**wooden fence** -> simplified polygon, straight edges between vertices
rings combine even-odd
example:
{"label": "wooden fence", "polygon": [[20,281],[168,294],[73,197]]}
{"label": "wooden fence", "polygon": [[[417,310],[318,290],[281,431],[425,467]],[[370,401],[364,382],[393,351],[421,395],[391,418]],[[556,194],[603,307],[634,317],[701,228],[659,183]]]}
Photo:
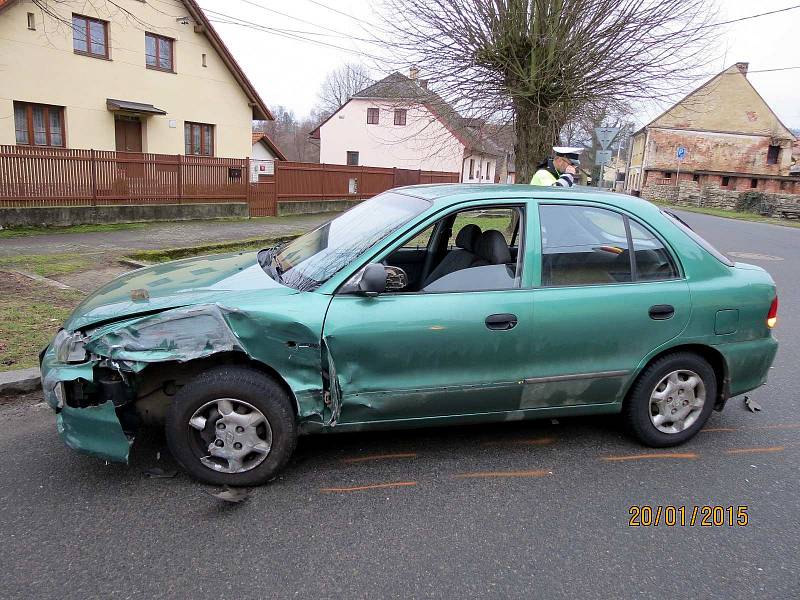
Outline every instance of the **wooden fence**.
{"label": "wooden fence", "polygon": [[336,200],[359,200],[368,198],[392,188],[408,185],[436,183],[454,183],[459,181],[459,173],[415,170],[361,166],[275,161],[275,176],[266,178],[251,186],[250,205],[250,216],[271,216],[276,214],[278,202],[294,202]]}
{"label": "wooden fence", "polygon": [[18,146],[0,146],[0,207],[7,206],[35,207],[44,206],[144,204],[164,204],[169,203],[246,201],[248,194],[248,159],[241,159],[86,150],[45,148]]}
{"label": "wooden fence", "polygon": [[394,187],[425,183],[450,183],[459,181],[459,173],[371,167],[276,161],[274,175],[249,184],[250,159],[241,159],[13,146],[0,146],[0,207],[20,207],[157,204],[201,202],[248,202],[251,216],[276,215],[278,202],[366,199]]}

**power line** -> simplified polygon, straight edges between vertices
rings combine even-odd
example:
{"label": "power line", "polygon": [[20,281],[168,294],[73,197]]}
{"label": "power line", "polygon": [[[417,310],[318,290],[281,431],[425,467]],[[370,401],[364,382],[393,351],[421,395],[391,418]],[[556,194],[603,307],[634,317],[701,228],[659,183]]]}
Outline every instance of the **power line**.
{"label": "power line", "polygon": [[343,32],[323,26],[313,22],[270,8],[249,0],[238,0],[241,2],[271,13],[277,14],[284,17],[316,27],[320,29],[342,35],[348,35]]}
{"label": "power line", "polygon": [[344,16],[367,25],[373,25],[370,23],[360,18],[350,14],[327,5],[323,3],[316,0],[306,0],[313,4],[321,7],[333,12]]}
{"label": "power line", "polygon": [[757,73],[783,71],[800,69],[800,66],[792,66],[790,67],[772,68],[766,69],[748,70],[748,74]]}
{"label": "power line", "polygon": [[359,50],[348,48],[320,40],[310,39],[288,30],[273,28],[213,10],[205,10],[212,16],[211,20],[215,22],[240,26],[286,38],[310,43],[333,48],[357,55],[371,58],[374,60],[382,60],[377,57]]}
{"label": "power line", "polygon": [[747,16],[720,22],[707,24],[705,25],[699,26],[694,30],[699,30],[714,27],[730,24],[761,17],[786,12],[800,8],[800,4],[784,8]]}

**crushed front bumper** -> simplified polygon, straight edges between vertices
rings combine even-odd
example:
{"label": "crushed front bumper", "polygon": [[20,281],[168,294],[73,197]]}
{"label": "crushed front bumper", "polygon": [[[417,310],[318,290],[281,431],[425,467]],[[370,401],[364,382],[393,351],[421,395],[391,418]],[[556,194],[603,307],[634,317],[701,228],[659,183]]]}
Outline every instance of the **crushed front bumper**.
{"label": "crushed front bumper", "polygon": [[97,361],[89,361],[78,364],[65,364],[56,362],[54,350],[50,347],[42,354],[41,361],[42,388],[45,400],[56,411],[57,431],[68,447],[81,452],[90,454],[110,461],[127,463],[129,452],[133,439],[125,433],[120,422],[115,405],[110,399],[99,404],[82,407],[70,405],[67,389],[67,385],[73,382],[89,384],[94,383],[94,371]]}

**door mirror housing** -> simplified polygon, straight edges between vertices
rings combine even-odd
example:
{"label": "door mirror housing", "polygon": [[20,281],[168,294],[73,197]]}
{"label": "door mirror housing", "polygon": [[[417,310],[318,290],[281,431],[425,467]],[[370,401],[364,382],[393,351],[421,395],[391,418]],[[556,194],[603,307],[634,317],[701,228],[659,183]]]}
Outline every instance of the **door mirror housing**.
{"label": "door mirror housing", "polygon": [[386,269],[382,263],[371,263],[367,265],[347,281],[339,291],[343,294],[353,294],[371,297],[376,296],[387,290],[387,274]]}

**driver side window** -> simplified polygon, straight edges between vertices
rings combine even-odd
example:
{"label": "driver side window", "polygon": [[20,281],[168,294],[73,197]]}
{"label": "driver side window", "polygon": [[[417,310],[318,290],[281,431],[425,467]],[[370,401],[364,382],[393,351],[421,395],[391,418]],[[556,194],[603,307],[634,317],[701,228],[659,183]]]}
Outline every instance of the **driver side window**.
{"label": "driver side window", "polygon": [[[419,276],[409,278],[409,285],[401,293],[417,293],[452,292],[513,289],[520,286],[522,267],[519,246],[524,218],[524,209],[519,206],[493,206],[450,213],[422,232],[403,242],[400,247],[384,258],[385,264],[400,267],[406,270],[413,269]],[[419,261],[417,265],[409,264],[412,259]]]}

